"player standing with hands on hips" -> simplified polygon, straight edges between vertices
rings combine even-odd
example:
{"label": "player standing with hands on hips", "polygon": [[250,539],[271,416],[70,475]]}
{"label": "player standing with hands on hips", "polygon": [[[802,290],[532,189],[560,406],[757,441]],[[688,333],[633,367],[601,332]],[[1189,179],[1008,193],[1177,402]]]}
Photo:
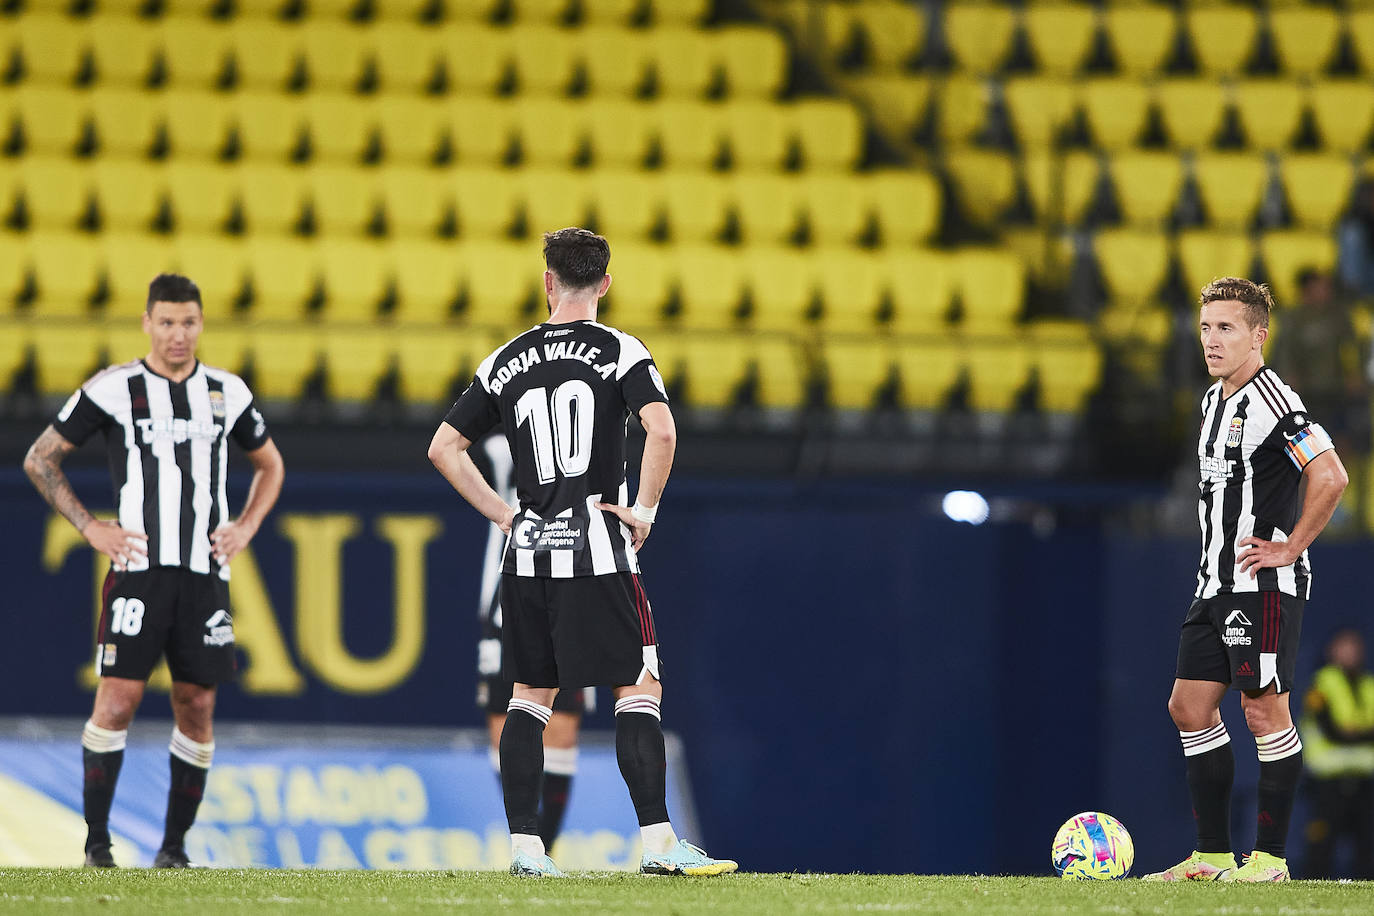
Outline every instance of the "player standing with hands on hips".
{"label": "player standing with hands on hips", "polygon": [[[714,859],[674,835],[666,805],[666,759],[660,713],[660,665],[651,609],[640,578],[637,552],[649,537],[674,456],[677,435],[662,381],[647,348],[635,337],[596,322],[598,305],[611,283],[607,240],[584,229],[568,228],[544,236],[544,284],[550,319],[504,344],[480,363],[473,380],[442,422],[429,447],[429,458],[460,495],[508,534],[501,585],[503,667],[514,688],[500,742],[500,762],[506,813],[512,838],[512,875],[561,877],[541,842],[537,815],[544,767],[542,734],[559,690],[608,685],[615,699],[617,757],[641,826],[642,873],[712,875],[735,871],[736,862]],[[509,506],[482,477],[466,449],[499,423],[504,429],[514,458],[519,507]],[[625,473],[626,425],[630,412],[638,416],[647,433],[636,499],[630,508]]]}
{"label": "player standing with hands on hips", "polygon": [[[1181,735],[1197,832],[1197,847],[1190,858],[1146,880],[1286,881],[1290,877],[1284,850],[1294,798],[1302,767],[1302,746],[1289,709],[1303,609],[1312,581],[1306,550],[1328,523],[1349,480],[1326,432],[1308,414],[1299,396],[1262,362],[1273,301],[1267,287],[1239,278],[1222,278],[1209,284],[1200,295],[1200,337],[1209,374],[1218,381],[1204,395],[1199,439],[1201,554],[1194,600],[1182,624],[1175,682],[1167,707]],[[1256,846],[1238,869],[1232,854],[1229,817],[1235,758],[1218,708],[1229,688],[1239,689],[1246,722],[1256,741],[1260,765]]]}
{"label": "player standing with hands on hips", "polygon": [[[155,664],[165,653],[172,678],[171,706],[175,722],[170,747],[171,779],[163,840],[154,867],[188,867],[183,840],[198,811],[214,749],[212,721],[217,684],[234,677],[234,637],[228,590],[231,560],[249,543],[278,497],[284,477],[284,464],[245,383],[233,373],[203,365],[194,355],[204,318],[199,288],[184,276],[162,274],[151,282],[142,324],[151,341],[147,357],[101,370],[78,390],[28,451],[23,466],[37,490],[112,564],[102,591],[96,662],[100,680],[91,717],[83,729],[83,809],[88,828],[85,865],[113,868],[108,821],[129,727]],[[77,497],[60,466],[64,458],[98,432],[104,436],[117,498],[118,521],[96,520]],[[236,521],[229,518],[226,489],[229,438],[246,452],[254,471],[246,503]]]}

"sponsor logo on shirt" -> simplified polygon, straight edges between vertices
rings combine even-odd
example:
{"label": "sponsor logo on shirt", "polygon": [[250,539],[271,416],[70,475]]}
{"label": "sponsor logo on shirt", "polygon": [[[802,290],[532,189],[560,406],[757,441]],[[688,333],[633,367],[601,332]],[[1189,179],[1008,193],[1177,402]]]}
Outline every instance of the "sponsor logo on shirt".
{"label": "sponsor logo on shirt", "polygon": [[1231,422],[1226,439],[1226,447],[1231,448],[1238,447],[1241,443],[1243,435],[1244,419],[1240,417],[1234,417]]}
{"label": "sponsor logo on shirt", "polygon": [[1215,482],[1228,480],[1232,473],[1236,462],[1232,459],[1227,459],[1211,456],[1202,456],[1200,460],[1200,472],[1204,482]]}
{"label": "sponsor logo on shirt", "polygon": [[213,440],[219,438],[222,428],[220,424],[177,418],[143,418],[135,421],[139,429],[145,444],[151,444],[158,441],[169,440],[176,444],[180,444],[190,440]]}
{"label": "sponsor logo on shirt", "polygon": [[581,550],[585,543],[584,519],[560,518],[546,520],[525,518],[517,522],[513,529],[512,536],[515,546],[520,549],[540,551],[573,549]]}

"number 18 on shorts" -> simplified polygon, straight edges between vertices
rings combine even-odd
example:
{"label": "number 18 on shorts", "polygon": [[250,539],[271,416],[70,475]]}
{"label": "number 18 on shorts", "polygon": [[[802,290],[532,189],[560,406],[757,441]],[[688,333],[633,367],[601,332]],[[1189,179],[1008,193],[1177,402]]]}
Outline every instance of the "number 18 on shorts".
{"label": "number 18 on shorts", "polygon": [[165,655],[173,680],[208,685],[232,679],[236,668],[233,626],[227,583],[215,575],[198,573],[179,567],[156,567],[141,572],[110,572],[105,580],[101,615],[97,635],[96,669],[99,676],[146,680],[161,657]]}

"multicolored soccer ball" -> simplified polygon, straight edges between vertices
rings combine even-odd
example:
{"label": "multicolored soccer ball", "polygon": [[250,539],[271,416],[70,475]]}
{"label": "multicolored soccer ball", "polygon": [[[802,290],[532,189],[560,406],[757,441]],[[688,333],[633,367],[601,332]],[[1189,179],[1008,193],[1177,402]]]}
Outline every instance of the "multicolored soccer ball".
{"label": "multicolored soccer ball", "polygon": [[1132,840],[1124,825],[1109,815],[1098,812],[1085,812],[1074,816],[1062,826],[1055,837],[1052,849],[1052,863],[1057,873],[1066,880],[1112,880],[1126,877],[1133,863],[1134,849]]}

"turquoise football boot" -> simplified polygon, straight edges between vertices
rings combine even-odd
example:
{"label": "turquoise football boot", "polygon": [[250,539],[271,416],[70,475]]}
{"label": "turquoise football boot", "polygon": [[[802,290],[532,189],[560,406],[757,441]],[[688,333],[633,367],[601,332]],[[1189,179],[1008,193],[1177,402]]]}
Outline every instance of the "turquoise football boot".
{"label": "turquoise football boot", "polygon": [[658,854],[646,852],[642,855],[640,872],[644,874],[702,876],[714,876],[735,872],[738,868],[738,863],[732,860],[711,858],[703,850],[680,839],[677,844],[666,853]]}
{"label": "turquoise football boot", "polygon": [[510,874],[514,876],[536,878],[561,878],[565,875],[560,871],[548,855],[535,857],[523,852],[518,852],[514,855],[510,870]]}

